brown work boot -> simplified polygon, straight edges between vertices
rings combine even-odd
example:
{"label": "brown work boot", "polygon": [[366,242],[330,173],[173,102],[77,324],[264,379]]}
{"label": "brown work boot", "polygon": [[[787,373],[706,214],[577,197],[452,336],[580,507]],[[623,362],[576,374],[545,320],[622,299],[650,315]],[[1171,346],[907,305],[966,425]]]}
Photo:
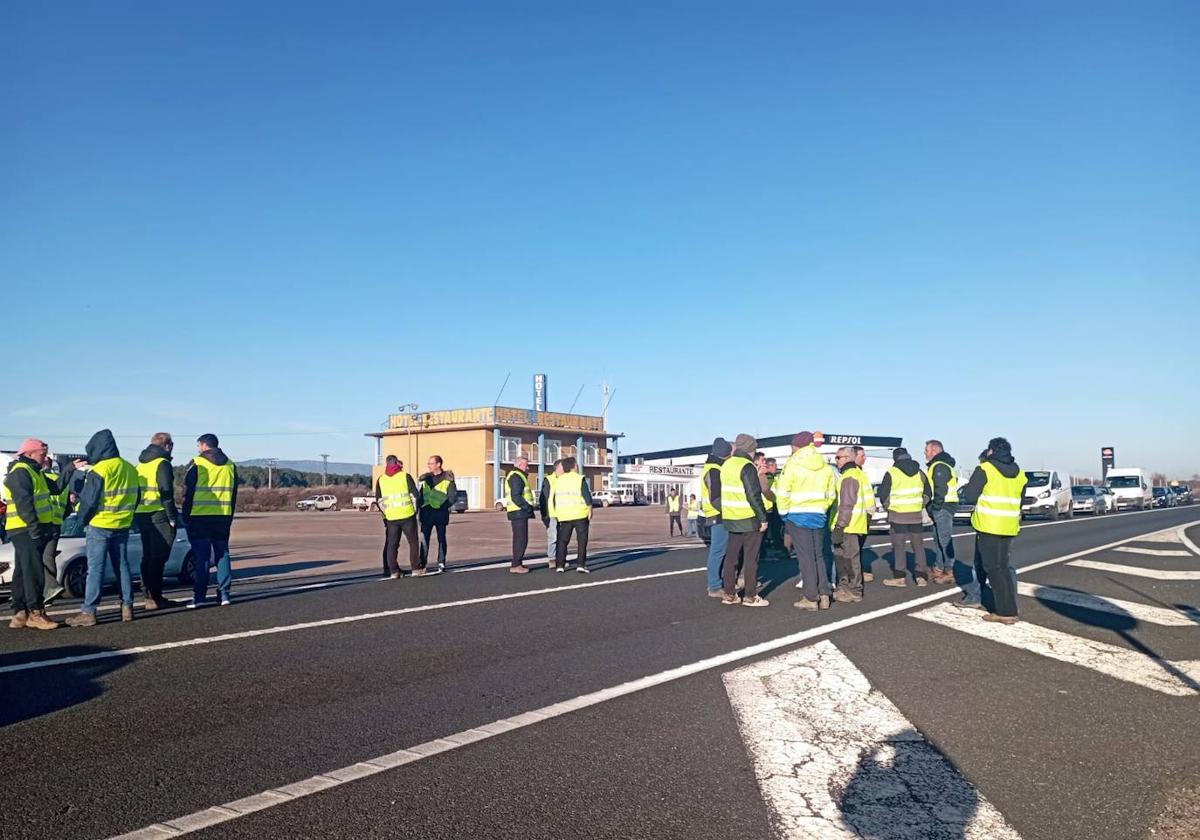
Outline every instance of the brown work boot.
{"label": "brown work boot", "polygon": [[862,575],[863,582],[870,582],[874,581],[875,577],[873,573],[868,571],[864,571]]}
{"label": "brown work boot", "polygon": [[842,603],[856,603],[862,601],[862,596],[856,593],[847,590],[837,589],[833,594],[833,600]]}
{"label": "brown work boot", "polygon": [[25,627],[41,630],[53,630],[59,627],[59,623],[49,618],[43,610],[30,613]]}
{"label": "brown work boot", "polygon": [[820,595],[818,601],[818,605],[819,609],[824,610],[829,609],[831,605],[831,601],[830,596],[826,595]]}
{"label": "brown work boot", "polygon": [[900,587],[902,588],[907,586],[907,581],[905,576],[893,576],[884,580],[883,583],[885,586],[896,587]]}
{"label": "brown work boot", "polygon": [[805,611],[817,611],[819,607],[818,601],[810,600],[806,598],[802,598],[793,604],[794,607]]}
{"label": "brown work boot", "polygon": [[121,610],[121,618],[122,622],[132,622],[134,618],[133,610],[132,606],[122,605]]}
{"label": "brown work boot", "polygon": [[523,566],[512,566],[509,570],[510,574],[527,574],[529,571],[528,567]]}
{"label": "brown work boot", "polygon": [[1007,625],[1012,625],[1018,622],[1020,620],[1015,616],[1003,616],[992,613],[986,613],[982,616],[982,620],[994,623],[1001,623]]}
{"label": "brown work boot", "polygon": [[94,627],[98,622],[94,613],[81,612],[67,619],[66,624],[73,627]]}
{"label": "brown work boot", "polygon": [[26,610],[21,610],[14,613],[8,627],[11,629],[22,629],[27,626],[29,615]]}

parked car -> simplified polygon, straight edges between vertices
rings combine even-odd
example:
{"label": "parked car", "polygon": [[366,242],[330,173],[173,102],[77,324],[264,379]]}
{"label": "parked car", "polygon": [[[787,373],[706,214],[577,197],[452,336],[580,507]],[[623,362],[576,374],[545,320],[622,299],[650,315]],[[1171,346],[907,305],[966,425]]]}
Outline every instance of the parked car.
{"label": "parked car", "polygon": [[621,503],[618,499],[617,495],[610,491],[606,490],[594,492],[591,495],[593,507],[607,507]]}
{"label": "parked car", "polygon": [[469,497],[467,491],[463,490],[457,490],[454,501],[451,506],[451,512],[456,513],[465,513],[469,508]]}
{"label": "parked car", "polygon": [[1109,511],[1114,513],[1119,511],[1117,496],[1109,486],[1098,486],[1098,491],[1102,493],[1106,498],[1108,503]]}
{"label": "parked car", "polygon": [[1189,505],[1194,502],[1194,498],[1192,489],[1190,485],[1175,485],[1170,488],[1172,492],[1176,497],[1178,505]]}
{"label": "parked car", "polygon": [[1074,510],[1078,513],[1085,513],[1097,516],[1115,512],[1110,500],[1110,496],[1104,492],[1104,488],[1091,485],[1076,485],[1071,488]]}
{"label": "parked car", "polygon": [[1115,493],[1119,510],[1132,509],[1143,510],[1151,508],[1153,503],[1153,496],[1146,471],[1136,467],[1111,468],[1106,475],[1105,482]]}
{"label": "parked car", "polygon": [[1166,487],[1160,486],[1156,486],[1151,489],[1152,495],[1152,507],[1161,508],[1174,507],[1177,503],[1175,495]]}
{"label": "parked car", "polygon": [[1060,515],[1072,516],[1074,509],[1070,475],[1060,470],[1030,470],[1025,472],[1027,479],[1022,506],[1022,516],[1044,516],[1052,520],[1058,519]]}
{"label": "parked car", "polygon": [[352,498],[352,506],[357,510],[361,512],[366,511],[379,511],[378,502],[375,496],[356,496]]}
{"label": "parked car", "polygon": [[297,509],[301,511],[338,511],[338,501],[336,497],[332,495],[315,495],[297,502]]}

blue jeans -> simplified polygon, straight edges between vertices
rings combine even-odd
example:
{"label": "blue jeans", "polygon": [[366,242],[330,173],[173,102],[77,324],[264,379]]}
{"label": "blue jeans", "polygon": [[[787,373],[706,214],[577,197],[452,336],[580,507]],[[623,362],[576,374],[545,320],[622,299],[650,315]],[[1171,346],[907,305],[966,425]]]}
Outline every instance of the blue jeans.
{"label": "blue jeans", "polygon": [[87,559],[87,575],[84,601],[80,611],[94,615],[102,597],[106,564],[110,561],[119,580],[122,606],[133,606],[132,572],[128,558],[128,529],[109,529],[88,525],[85,530],[85,547]]}
{"label": "blue jeans", "polygon": [[707,564],[707,585],[709,592],[723,588],[721,569],[728,543],[728,533],[721,522],[711,525],[710,531],[711,535]]}
{"label": "blue jeans", "polygon": [[231,562],[228,545],[228,539],[209,536],[196,536],[191,539],[193,551],[194,564],[193,601],[198,604],[206,601],[209,579],[209,566],[215,556],[217,568],[217,587],[219,598],[224,601],[230,597],[231,579]]}
{"label": "blue jeans", "polygon": [[697,524],[698,520],[695,518],[689,518],[687,521],[687,536],[693,537],[698,536]]}
{"label": "blue jeans", "polygon": [[933,569],[950,570],[954,564],[955,556],[952,533],[954,521],[954,516],[951,510],[943,508],[933,512],[931,516],[933,523],[934,545],[934,556]]}
{"label": "blue jeans", "polygon": [[981,602],[981,589],[976,577],[973,563],[964,562],[956,556],[953,560],[952,572],[955,584],[961,587],[964,594],[962,600],[967,603],[977,604]]}

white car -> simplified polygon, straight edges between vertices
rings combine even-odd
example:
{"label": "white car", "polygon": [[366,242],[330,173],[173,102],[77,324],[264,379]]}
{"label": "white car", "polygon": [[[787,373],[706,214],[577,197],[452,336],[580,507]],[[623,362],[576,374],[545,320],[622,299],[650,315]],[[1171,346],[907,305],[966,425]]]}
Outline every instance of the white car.
{"label": "white car", "polygon": [[297,502],[297,509],[301,511],[338,511],[338,502],[337,497],[332,495],[323,494],[321,495],[315,495]]}
{"label": "white car", "polygon": [[621,499],[615,494],[607,490],[594,492],[591,494],[592,504],[593,507],[608,507],[613,505],[622,504]]}
{"label": "white car", "polygon": [[1022,505],[1022,516],[1044,516],[1052,520],[1058,519],[1060,515],[1073,516],[1074,508],[1071,477],[1066,473],[1058,470],[1027,470],[1025,474],[1027,478]]}
{"label": "white car", "polygon": [[[874,507],[868,513],[868,532],[890,532],[888,513],[879,500],[879,492],[880,484],[873,484],[876,499]],[[932,519],[927,511],[922,510],[922,528],[932,527]]]}
{"label": "white car", "polygon": [[[64,522],[58,545],[57,578],[71,597],[82,598],[85,593],[87,573],[86,543],[83,526],[73,514]],[[191,585],[194,571],[194,558],[186,530],[180,527],[164,570],[164,580],[176,580],[181,585]],[[128,558],[134,580],[140,579],[140,568],[142,557],[141,539],[136,530],[131,530],[128,545]],[[8,566],[0,574],[0,588],[7,592],[11,587],[13,555],[12,543],[0,544],[0,567]],[[110,563],[105,563],[105,587],[113,586],[118,583]]]}
{"label": "white car", "polygon": [[352,505],[356,510],[361,512],[368,511],[379,511],[378,502],[375,496],[356,496],[352,498]]}

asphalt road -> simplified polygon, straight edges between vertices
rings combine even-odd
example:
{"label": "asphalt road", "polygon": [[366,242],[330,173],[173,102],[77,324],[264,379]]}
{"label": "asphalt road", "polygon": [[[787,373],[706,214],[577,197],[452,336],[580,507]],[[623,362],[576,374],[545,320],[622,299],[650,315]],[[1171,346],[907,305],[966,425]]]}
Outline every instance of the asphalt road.
{"label": "asphalt road", "polygon": [[[0,759],[7,769],[0,792],[5,837],[108,837],[145,829],[139,837],[168,837],[194,826],[201,837],[460,837],[601,838],[782,836],[778,803],[767,802],[722,679],[729,671],[825,640],[831,641],[900,712],[1024,838],[1140,838],[1176,791],[1200,788],[1200,695],[1191,665],[1200,649],[1200,580],[1155,578],[1069,564],[1071,559],[1184,573],[1200,569],[1200,559],[1180,542],[1140,541],[1138,536],[1200,521],[1200,506],[1027,527],[1014,550],[1018,567],[1066,558],[1021,575],[1021,582],[1067,588],[1187,617],[1165,627],[1127,615],[1023,596],[1021,626],[1056,632],[1057,658],[920,618],[950,587],[896,590],[869,583],[866,601],[813,614],[794,610],[794,562],[766,563],[772,607],[760,610],[726,607],[704,596],[703,550],[689,542],[597,556],[590,576],[541,572],[519,577],[490,569],[396,582],[364,577],[341,580],[241,584],[233,607],[164,612],[90,629],[0,633]],[[1117,648],[1152,664],[1142,684],[1104,662]],[[878,837],[969,837],[947,826],[919,831],[899,823]],[[1063,637],[1100,645],[1090,667],[1069,661],[1073,648]],[[1200,526],[1186,533],[1200,544]],[[956,540],[968,552],[971,535]]]}

